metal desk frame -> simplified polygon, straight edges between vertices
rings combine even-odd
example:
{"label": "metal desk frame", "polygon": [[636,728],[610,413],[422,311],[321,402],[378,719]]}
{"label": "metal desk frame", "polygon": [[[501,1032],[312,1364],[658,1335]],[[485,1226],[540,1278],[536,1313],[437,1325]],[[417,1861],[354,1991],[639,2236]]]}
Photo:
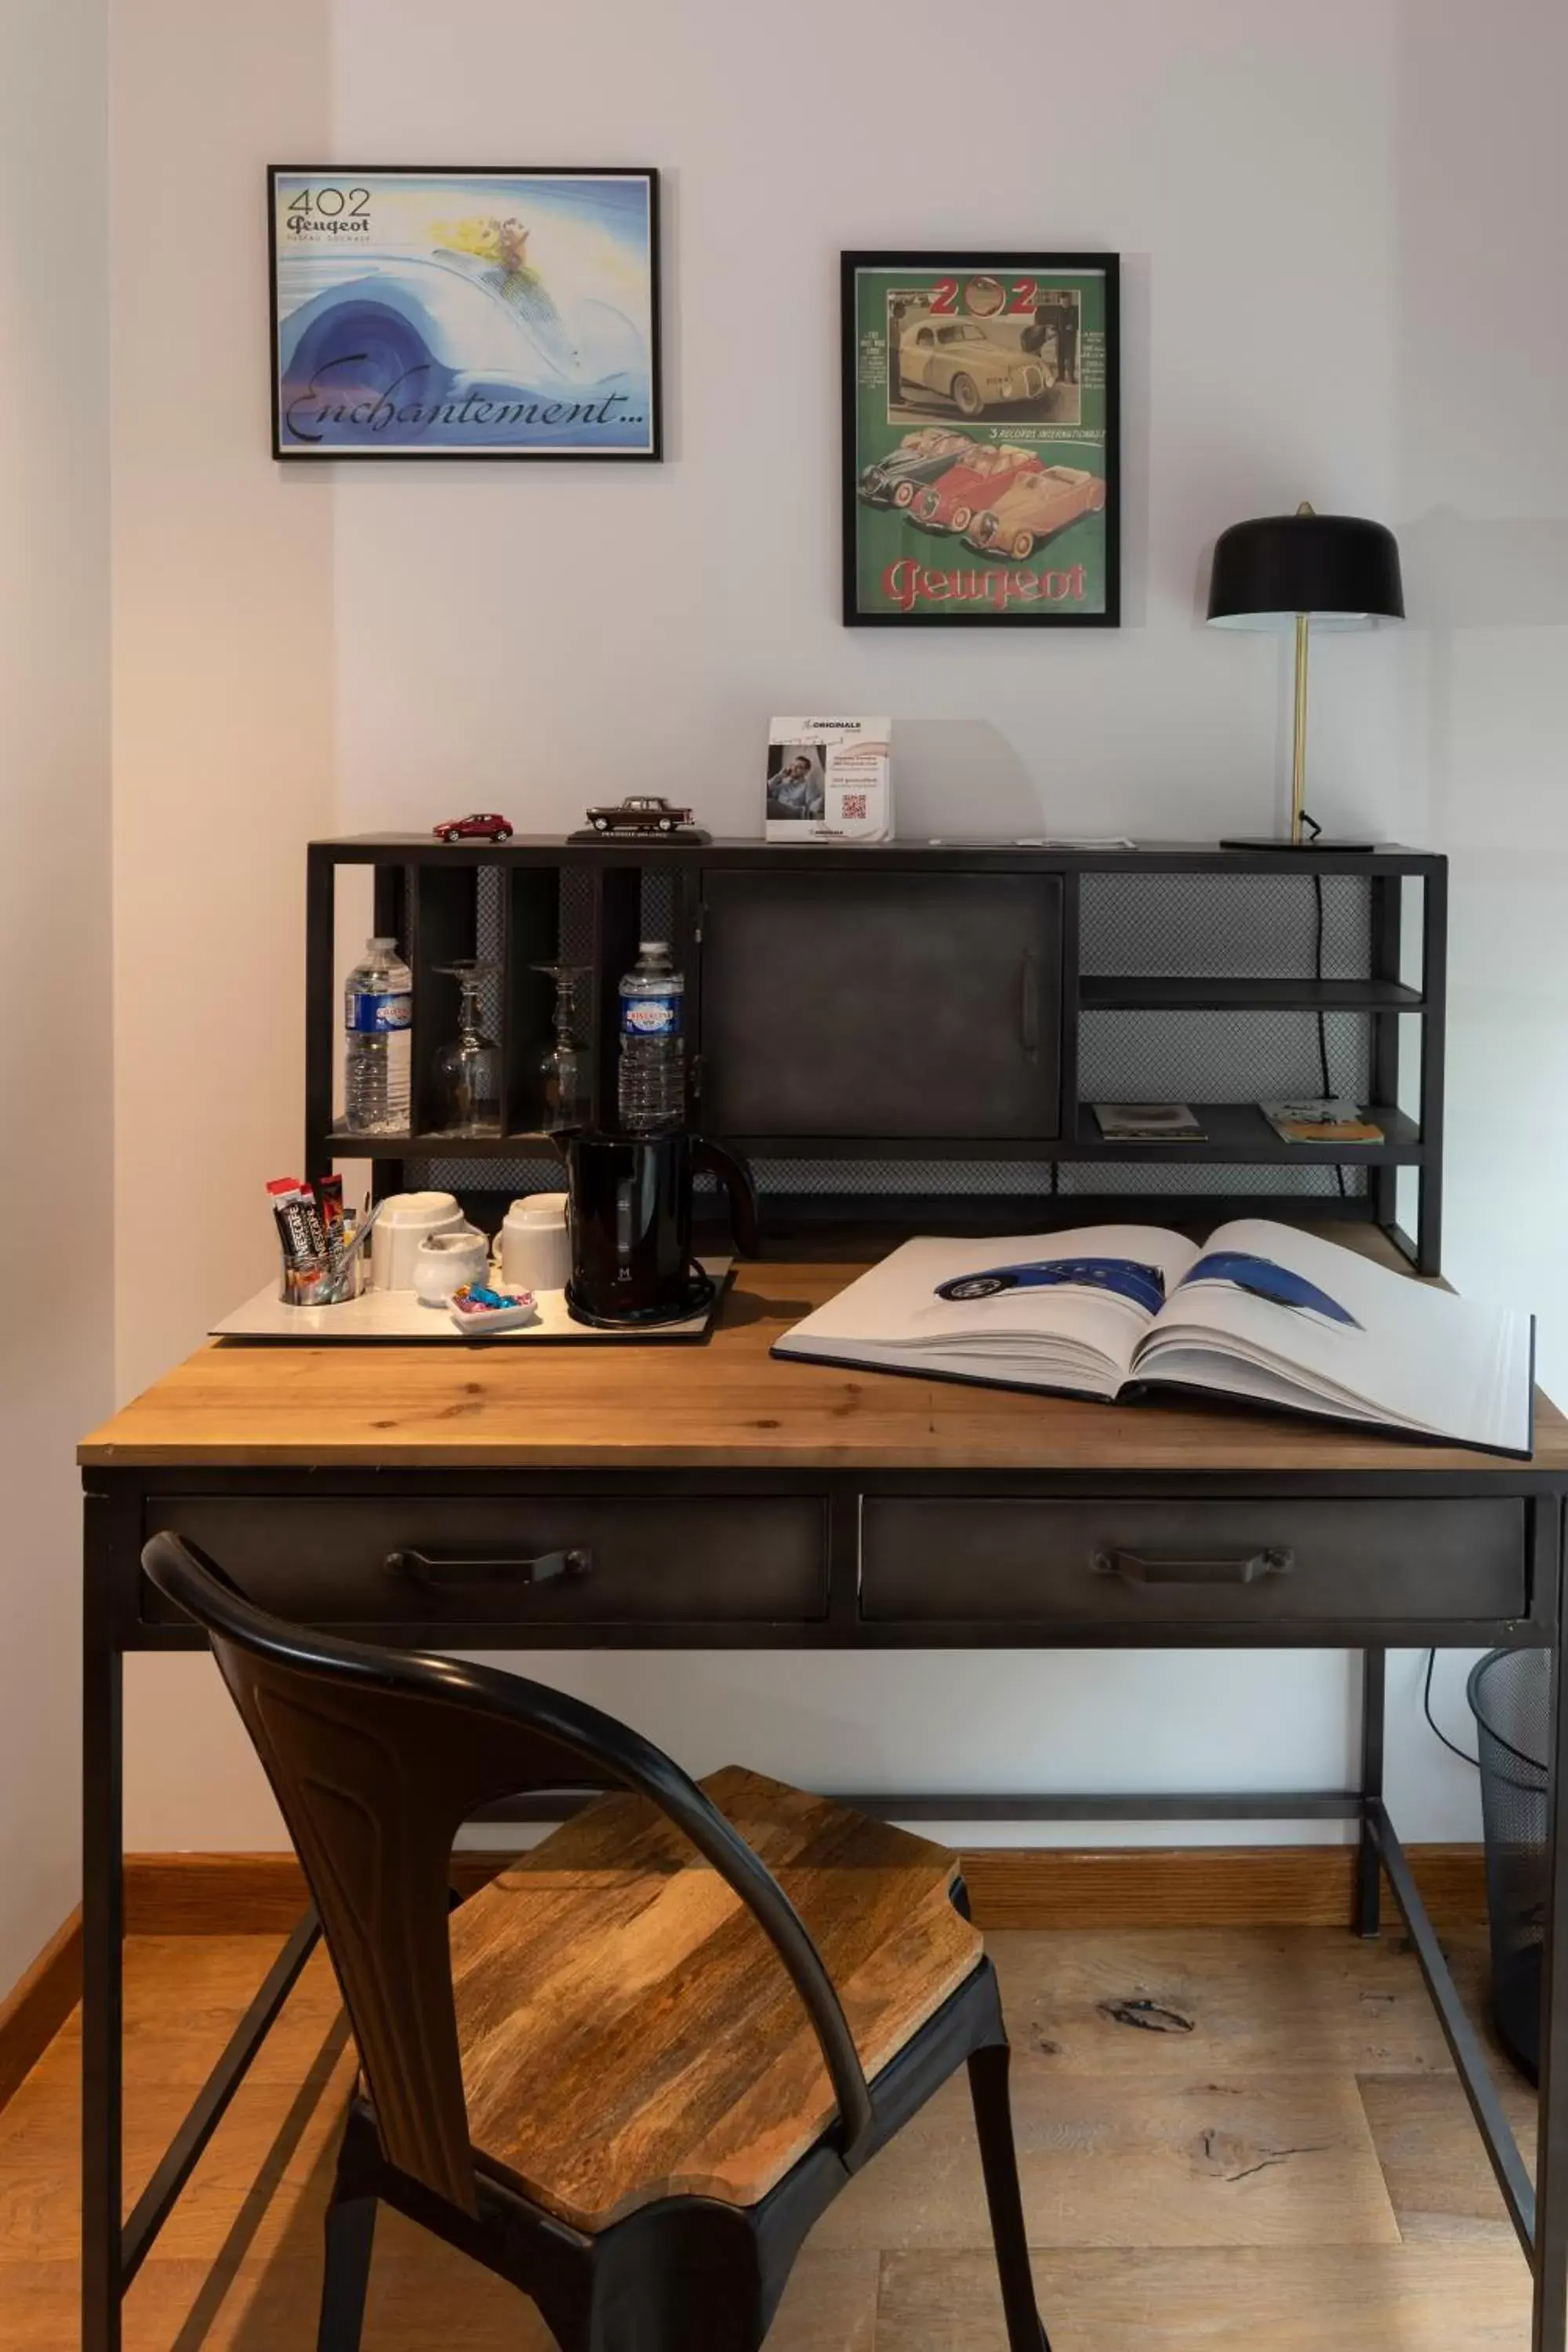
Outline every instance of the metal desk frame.
{"label": "metal desk frame", "polygon": [[[1515,1494],[1531,1506],[1530,1617],[1511,1622],[1397,1622],[1163,1628],[1137,1646],[1345,1647],[1364,1655],[1359,1782],[1351,1790],[1181,1796],[854,1795],[847,1801],[902,1821],[1345,1820],[1360,1822],[1354,1931],[1377,1934],[1381,1874],[1387,1874],[1534,2283],[1532,2352],[1568,2352],[1568,1875],[1552,1815],[1544,1948],[1538,2179],[1532,2186],[1384,1801],[1384,1654],[1392,1646],[1554,1645],[1562,1613],[1562,1483],[1525,1465],[1478,1478],[1448,1470],[1423,1475],[1415,1454],[1409,1478],[1368,1472],[1341,1477],[1201,1474],[1191,1480],[1194,1501],[1239,1496],[1423,1494]],[[121,2300],[316,1942],[320,1929],[308,1915],[280,1953],[131,2215],[121,2223],[122,1666],[127,1652],[199,1648],[194,1629],[146,1622],[139,1559],[143,1501],[148,1493],[385,1494],[386,1479],[374,1472],[192,1469],[88,1470],[84,1632],[83,2352],[120,2352]],[[919,1626],[868,1622],[858,1614],[858,1496],[868,1492],[962,1495],[969,1488],[1064,1496],[1105,1489],[1104,1475],[950,1473],[934,1477],[814,1469],[796,1474],[827,1502],[831,1563],[827,1614],[812,1629],[744,1622],[649,1627],[519,1627],[432,1622],[377,1629],[376,1638],[410,1646],[672,1648],[1090,1647],[1129,1643],[1127,1627],[1076,1623],[1044,1640],[1039,1623]],[[583,1490],[584,1476],[471,1468],[400,1473],[399,1491],[458,1495]],[[743,1493],[780,1485],[753,1472],[596,1472],[588,1482],[603,1493]],[[1552,1787],[1568,1787],[1568,1716],[1558,1682],[1552,1717]],[[496,1809],[508,1818],[560,1818],[581,1800],[570,1793]],[[1140,1472],[1116,1483],[1129,1498],[1182,1483]]]}

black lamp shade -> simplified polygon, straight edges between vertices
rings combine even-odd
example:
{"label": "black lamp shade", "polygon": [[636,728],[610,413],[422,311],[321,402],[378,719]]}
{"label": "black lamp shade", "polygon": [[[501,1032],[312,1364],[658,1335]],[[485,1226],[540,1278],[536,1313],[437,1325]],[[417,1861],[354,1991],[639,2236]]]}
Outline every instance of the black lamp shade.
{"label": "black lamp shade", "polygon": [[1369,520],[1310,513],[1254,519],[1233,525],[1220,535],[1215,547],[1208,608],[1209,622],[1237,628],[1268,628],[1289,625],[1300,614],[1332,626],[1373,626],[1382,620],[1405,618],[1399,551],[1392,531]]}

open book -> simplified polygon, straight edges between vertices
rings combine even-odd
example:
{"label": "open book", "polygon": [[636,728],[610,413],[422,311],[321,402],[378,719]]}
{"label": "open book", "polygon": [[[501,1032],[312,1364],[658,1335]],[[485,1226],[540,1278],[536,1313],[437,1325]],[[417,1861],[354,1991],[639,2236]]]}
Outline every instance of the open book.
{"label": "open book", "polygon": [[1297,1229],[1246,1219],[1219,1226],[1201,1247],[1165,1229],[1119,1225],[996,1240],[912,1239],[780,1339],[774,1354],[1119,1401],[1155,1388],[1214,1391],[1237,1401],[1527,1457],[1532,1449],[1534,1319],[1434,1288]]}

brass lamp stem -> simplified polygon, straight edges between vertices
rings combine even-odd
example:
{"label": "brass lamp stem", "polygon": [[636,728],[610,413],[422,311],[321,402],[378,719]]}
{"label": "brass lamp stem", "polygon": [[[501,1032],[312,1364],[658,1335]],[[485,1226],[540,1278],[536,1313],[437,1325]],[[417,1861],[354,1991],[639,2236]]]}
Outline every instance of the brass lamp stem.
{"label": "brass lamp stem", "polygon": [[[1308,701],[1309,615],[1299,612],[1295,617],[1295,677],[1290,841],[1298,846],[1302,842]],[[1311,516],[1315,511],[1310,501],[1302,500],[1297,509],[1298,516]]]}
{"label": "brass lamp stem", "polygon": [[1298,845],[1302,841],[1308,700],[1309,616],[1299,613],[1295,621],[1295,681],[1290,840]]}

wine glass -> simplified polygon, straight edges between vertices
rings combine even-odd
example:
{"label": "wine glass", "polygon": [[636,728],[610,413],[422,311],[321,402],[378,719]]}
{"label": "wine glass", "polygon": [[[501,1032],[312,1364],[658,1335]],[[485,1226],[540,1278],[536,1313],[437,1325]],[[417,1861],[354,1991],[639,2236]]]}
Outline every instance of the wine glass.
{"label": "wine glass", "polygon": [[589,1117],[589,1054],[576,1032],[579,985],[591,977],[591,967],[562,962],[532,965],[533,970],[552,979],[556,991],[552,1015],[553,1042],[542,1052],[537,1065],[542,1108],[542,1126],[547,1131],[567,1130],[585,1125]]}
{"label": "wine glass", "polygon": [[492,962],[466,958],[435,969],[459,982],[458,1034],[436,1056],[435,1071],[445,1133],[466,1135],[499,1133],[500,1126],[501,1056],[499,1045],[484,1034],[481,989],[498,968]]}

